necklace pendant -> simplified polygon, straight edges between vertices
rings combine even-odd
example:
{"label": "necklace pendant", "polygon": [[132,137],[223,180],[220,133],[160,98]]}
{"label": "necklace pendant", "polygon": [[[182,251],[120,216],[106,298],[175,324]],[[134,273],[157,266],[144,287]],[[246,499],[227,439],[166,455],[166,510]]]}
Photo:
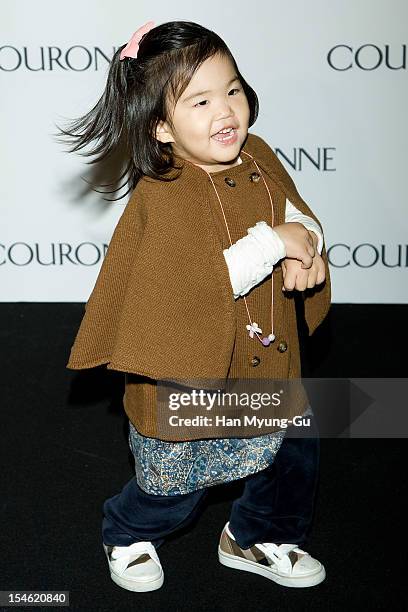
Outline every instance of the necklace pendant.
{"label": "necklace pendant", "polygon": [[256,334],[257,332],[262,333],[262,330],[255,321],[250,325],[246,325],[246,329],[249,331],[249,335],[252,339],[254,335],[254,331]]}
{"label": "necklace pendant", "polygon": [[265,346],[269,346],[271,342],[275,339],[275,335],[271,333],[267,337],[263,337],[262,340],[262,344]]}

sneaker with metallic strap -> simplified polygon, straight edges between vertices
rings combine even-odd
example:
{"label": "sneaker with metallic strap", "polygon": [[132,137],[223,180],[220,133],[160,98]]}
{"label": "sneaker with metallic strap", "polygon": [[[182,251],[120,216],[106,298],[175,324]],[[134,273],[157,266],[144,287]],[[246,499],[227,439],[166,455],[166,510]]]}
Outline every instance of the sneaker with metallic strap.
{"label": "sneaker with metallic strap", "polygon": [[102,544],[108,561],[111,577],[114,582],[121,587],[128,590],[138,592],[143,592],[156,590],[162,586],[164,581],[164,573],[154,545],[148,541],[140,541],[127,546],[113,546]]}
{"label": "sneaker with metallic strap", "polygon": [[221,534],[218,550],[219,562],[228,567],[256,573],[269,579],[283,586],[292,587],[307,587],[316,585],[322,582],[326,575],[324,566],[310,555],[295,544],[258,543],[247,549],[241,549],[237,543],[229,528],[229,522],[227,522]]}

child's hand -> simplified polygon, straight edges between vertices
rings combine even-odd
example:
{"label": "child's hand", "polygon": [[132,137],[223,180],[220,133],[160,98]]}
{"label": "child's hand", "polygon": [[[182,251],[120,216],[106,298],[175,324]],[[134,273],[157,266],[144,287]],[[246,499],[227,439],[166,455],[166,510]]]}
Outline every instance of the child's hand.
{"label": "child's hand", "polygon": [[310,232],[316,251],[311,268],[306,269],[302,269],[301,262],[296,259],[288,258],[283,259],[281,263],[282,267],[284,282],[283,291],[287,290],[291,291],[295,289],[303,291],[307,288],[312,288],[317,284],[322,283],[325,279],[325,267],[324,262],[317,250],[317,246],[318,240],[317,236],[314,232]]}
{"label": "child's hand", "polygon": [[293,258],[300,261],[299,265],[302,269],[311,267],[316,251],[312,234],[317,238],[316,234],[307,230],[301,223],[295,222],[288,222],[272,227],[274,229],[285,244],[287,258]]}

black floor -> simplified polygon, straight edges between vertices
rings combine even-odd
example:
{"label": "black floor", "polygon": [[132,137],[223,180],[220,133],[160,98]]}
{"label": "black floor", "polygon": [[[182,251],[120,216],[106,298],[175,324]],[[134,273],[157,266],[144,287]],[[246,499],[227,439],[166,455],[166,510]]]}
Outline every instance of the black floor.
{"label": "black floor", "polygon": [[[127,592],[111,582],[101,543],[101,508],[104,500],[118,492],[133,474],[132,457],[127,446],[127,421],[121,404],[123,392],[123,374],[100,368],[77,373],[65,368],[70,348],[83,313],[83,304],[2,303],[1,308],[2,453],[0,590],[70,590],[70,609],[77,611],[148,610],[276,610],[280,611],[343,610],[362,605],[367,610],[406,610],[405,575],[407,553],[405,531],[407,484],[406,440],[402,437],[394,439],[321,439],[320,481],[316,501],[314,523],[306,550],[325,564],[328,578],[316,587],[301,589],[282,588],[262,577],[220,566],[217,556],[218,536],[229,515],[229,507],[243,485],[239,481],[213,488],[199,520],[190,528],[176,533],[160,548],[160,557],[165,573],[165,583],[159,591],[142,594]],[[302,338],[303,376],[319,377],[406,377],[407,305],[337,305],[333,303],[329,317],[310,339]]]}

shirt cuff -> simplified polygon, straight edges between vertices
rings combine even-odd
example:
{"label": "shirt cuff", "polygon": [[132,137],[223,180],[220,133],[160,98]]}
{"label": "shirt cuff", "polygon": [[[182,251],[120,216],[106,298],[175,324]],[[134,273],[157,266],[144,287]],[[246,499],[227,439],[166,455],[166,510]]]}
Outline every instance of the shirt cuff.
{"label": "shirt cuff", "polygon": [[305,226],[309,231],[312,231],[317,235],[318,239],[317,249],[320,255],[323,248],[323,233],[320,225],[315,222],[311,217],[302,213],[288,200],[286,201],[285,218],[285,222],[298,222]]}
{"label": "shirt cuff", "polygon": [[286,256],[286,252],[285,245],[277,232],[264,221],[258,221],[255,226],[247,229],[248,235],[240,239],[228,248],[223,250],[224,257],[228,266],[230,277],[235,299],[246,294],[253,287],[260,282],[268,275],[272,272],[274,266],[278,261]]}

